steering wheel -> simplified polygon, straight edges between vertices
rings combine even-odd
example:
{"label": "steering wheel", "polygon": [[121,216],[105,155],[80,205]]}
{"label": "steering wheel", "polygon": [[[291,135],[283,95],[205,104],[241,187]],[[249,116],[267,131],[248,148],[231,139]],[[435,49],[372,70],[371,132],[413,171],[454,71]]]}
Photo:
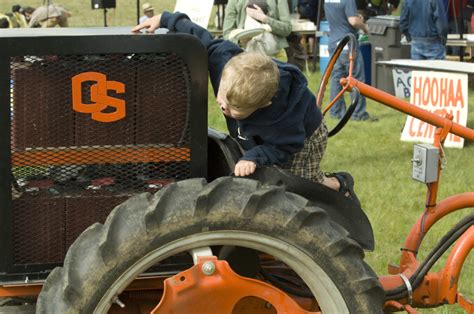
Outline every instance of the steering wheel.
{"label": "steering wheel", "polygon": [[[322,109],[324,116],[329,110],[343,95],[349,88],[349,83],[345,84],[342,89],[330,103],[327,107],[323,109],[323,100],[325,91],[334,67],[339,57],[348,43],[349,54],[348,52],[349,60],[348,78],[352,77],[353,68],[357,55],[357,41],[354,35],[351,33],[346,35],[339,43],[334,53],[329,61],[328,65],[321,80],[316,101],[317,106]],[[328,136],[330,137],[338,133],[343,128],[350,118],[358,103],[360,96],[360,92],[356,87],[352,87],[351,91],[354,91],[354,96],[352,99],[351,104],[334,128],[329,131]]]}

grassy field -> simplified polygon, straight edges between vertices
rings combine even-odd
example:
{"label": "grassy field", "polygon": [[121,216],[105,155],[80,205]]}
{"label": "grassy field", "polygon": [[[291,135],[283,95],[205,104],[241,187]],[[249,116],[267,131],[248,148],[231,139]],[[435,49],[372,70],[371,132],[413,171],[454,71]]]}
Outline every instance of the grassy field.
{"label": "grassy field", "polygon": [[[323,164],[323,171],[350,171],[356,180],[356,190],[364,208],[373,226],[376,242],[375,251],[366,253],[366,260],[379,275],[386,274],[387,264],[398,262],[401,247],[410,228],[422,212],[426,190],[425,185],[411,180],[411,163],[413,144],[400,141],[400,135],[406,116],[380,104],[368,100],[368,110],[370,114],[379,118],[377,122],[350,122],[338,135],[330,139]],[[474,190],[474,143],[466,143],[464,149],[446,149],[447,159],[447,166],[442,172],[438,200],[453,194]],[[68,0],[61,3],[74,14],[70,21],[70,26],[103,26],[103,12],[99,10],[92,10],[90,0]],[[419,255],[421,260],[445,233],[460,219],[467,213],[473,213],[471,208],[450,215],[437,225],[427,234]],[[136,5],[134,1],[117,0],[117,9],[109,11],[109,25],[114,26],[134,25],[136,20]],[[474,257],[471,253],[464,266],[459,290],[474,299]],[[221,130],[225,130],[224,121],[215,103],[212,90],[209,90],[209,125]],[[21,1],[1,0],[0,5],[0,12],[8,12],[13,4],[19,3],[25,6],[40,6],[44,1],[34,0],[25,0]],[[174,8],[174,1],[149,1],[157,11]],[[463,313],[458,306],[427,310],[423,313]],[[311,89],[316,92],[320,77],[320,73],[306,73]],[[474,128],[474,112],[470,112],[467,125]],[[474,90],[470,89],[469,103],[474,104]],[[435,269],[439,269],[445,261],[446,255],[436,265]],[[328,118],[327,122],[331,127],[335,122]]]}
{"label": "grassy field", "polygon": [[[49,2],[61,4],[65,8],[73,14],[68,23],[72,27],[91,27],[104,26],[104,14],[103,10],[93,10],[91,7],[91,0],[58,0]],[[107,26],[131,26],[136,24],[137,18],[137,10],[136,6],[137,2],[133,0],[116,0],[116,8],[107,10]],[[36,8],[46,2],[42,0],[0,0],[0,12],[10,12],[13,4],[20,4],[24,7],[29,6]],[[174,10],[175,2],[171,0],[140,0],[140,4],[148,2],[155,8],[155,14],[164,10]],[[215,20],[211,19],[210,24]],[[140,6],[140,16],[142,14]]]}

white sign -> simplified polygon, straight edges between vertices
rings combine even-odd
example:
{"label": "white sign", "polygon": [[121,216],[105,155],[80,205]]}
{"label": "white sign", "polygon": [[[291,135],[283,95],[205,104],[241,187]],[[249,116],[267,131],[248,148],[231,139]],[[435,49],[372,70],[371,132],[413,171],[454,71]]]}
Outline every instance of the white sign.
{"label": "white sign", "polygon": [[398,68],[393,68],[392,71],[394,84],[395,96],[398,98],[410,98],[411,84],[411,71]]}
{"label": "white sign", "polygon": [[207,28],[212,9],[213,4],[215,0],[200,0],[196,1],[184,0],[177,0],[174,12],[178,11],[187,15],[188,15],[191,20],[195,23],[204,28]]}
{"label": "white sign", "polygon": [[[412,71],[411,91],[410,102],[414,105],[431,112],[439,115],[444,116],[446,112],[453,115],[453,121],[466,127],[468,111],[468,78],[467,74],[457,74],[440,72],[424,71]],[[435,127],[427,123],[412,117],[408,116],[402,133],[401,140],[406,141],[412,141],[428,143],[433,143]],[[464,143],[464,139],[453,134],[449,134],[445,142],[445,147],[451,147],[462,148]]]}
{"label": "white sign", "polygon": [[319,53],[320,57],[325,57],[329,58],[330,57],[329,48],[328,50],[328,45],[326,44],[321,44],[319,47]]}

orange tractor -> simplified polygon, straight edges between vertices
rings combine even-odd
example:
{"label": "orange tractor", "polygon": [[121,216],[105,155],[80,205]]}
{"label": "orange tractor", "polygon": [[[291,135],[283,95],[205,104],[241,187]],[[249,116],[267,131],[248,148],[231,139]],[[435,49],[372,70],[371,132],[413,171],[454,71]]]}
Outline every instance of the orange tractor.
{"label": "orange tractor", "polygon": [[[207,128],[207,55],[203,46],[192,36],[179,34],[133,35],[126,29],[45,29],[34,33],[24,30],[2,31],[0,35],[0,102],[6,105],[0,107],[0,138],[0,248],[0,313],[318,313],[367,313],[398,311],[415,312],[414,308],[457,303],[469,313],[473,313],[474,304],[456,291],[463,263],[474,245],[474,214],[469,214],[450,230],[423,262],[417,260],[417,251],[425,234],[442,217],[458,209],[474,207],[474,192],[468,192],[437,202],[438,179],[429,183],[425,210],[411,230],[402,249],[399,267],[391,269],[390,275],[378,277],[364,261],[364,250],[374,249],[374,238],[370,224],[363,211],[350,200],[323,186],[289,174],[276,167],[260,168],[250,179],[229,176],[242,151],[232,138]],[[474,141],[474,131],[453,122],[450,116],[441,117],[420,109],[356,80],[350,75],[341,81],[343,91],[354,91],[434,125],[437,129],[434,146],[426,148],[437,154],[435,171],[438,178],[443,143],[449,132]],[[321,104],[330,73],[345,45],[349,44],[351,64],[355,58],[354,37],[348,36],[339,45],[322,80],[317,102]],[[444,268],[438,272],[430,272],[430,268],[451,245],[454,245]],[[335,132],[347,122],[347,116],[342,119]]]}

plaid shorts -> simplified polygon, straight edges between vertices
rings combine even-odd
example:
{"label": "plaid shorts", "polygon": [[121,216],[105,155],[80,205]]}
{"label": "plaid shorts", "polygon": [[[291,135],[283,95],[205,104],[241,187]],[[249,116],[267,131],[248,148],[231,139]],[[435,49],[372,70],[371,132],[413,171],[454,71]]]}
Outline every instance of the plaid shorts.
{"label": "plaid shorts", "polygon": [[302,150],[292,156],[287,164],[284,168],[293,174],[307,179],[321,183],[324,178],[324,174],[320,168],[320,163],[326,149],[328,137],[328,130],[324,122],[322,122],[319,128],[315,130],[311,136],[305,139],[304,146]]}

